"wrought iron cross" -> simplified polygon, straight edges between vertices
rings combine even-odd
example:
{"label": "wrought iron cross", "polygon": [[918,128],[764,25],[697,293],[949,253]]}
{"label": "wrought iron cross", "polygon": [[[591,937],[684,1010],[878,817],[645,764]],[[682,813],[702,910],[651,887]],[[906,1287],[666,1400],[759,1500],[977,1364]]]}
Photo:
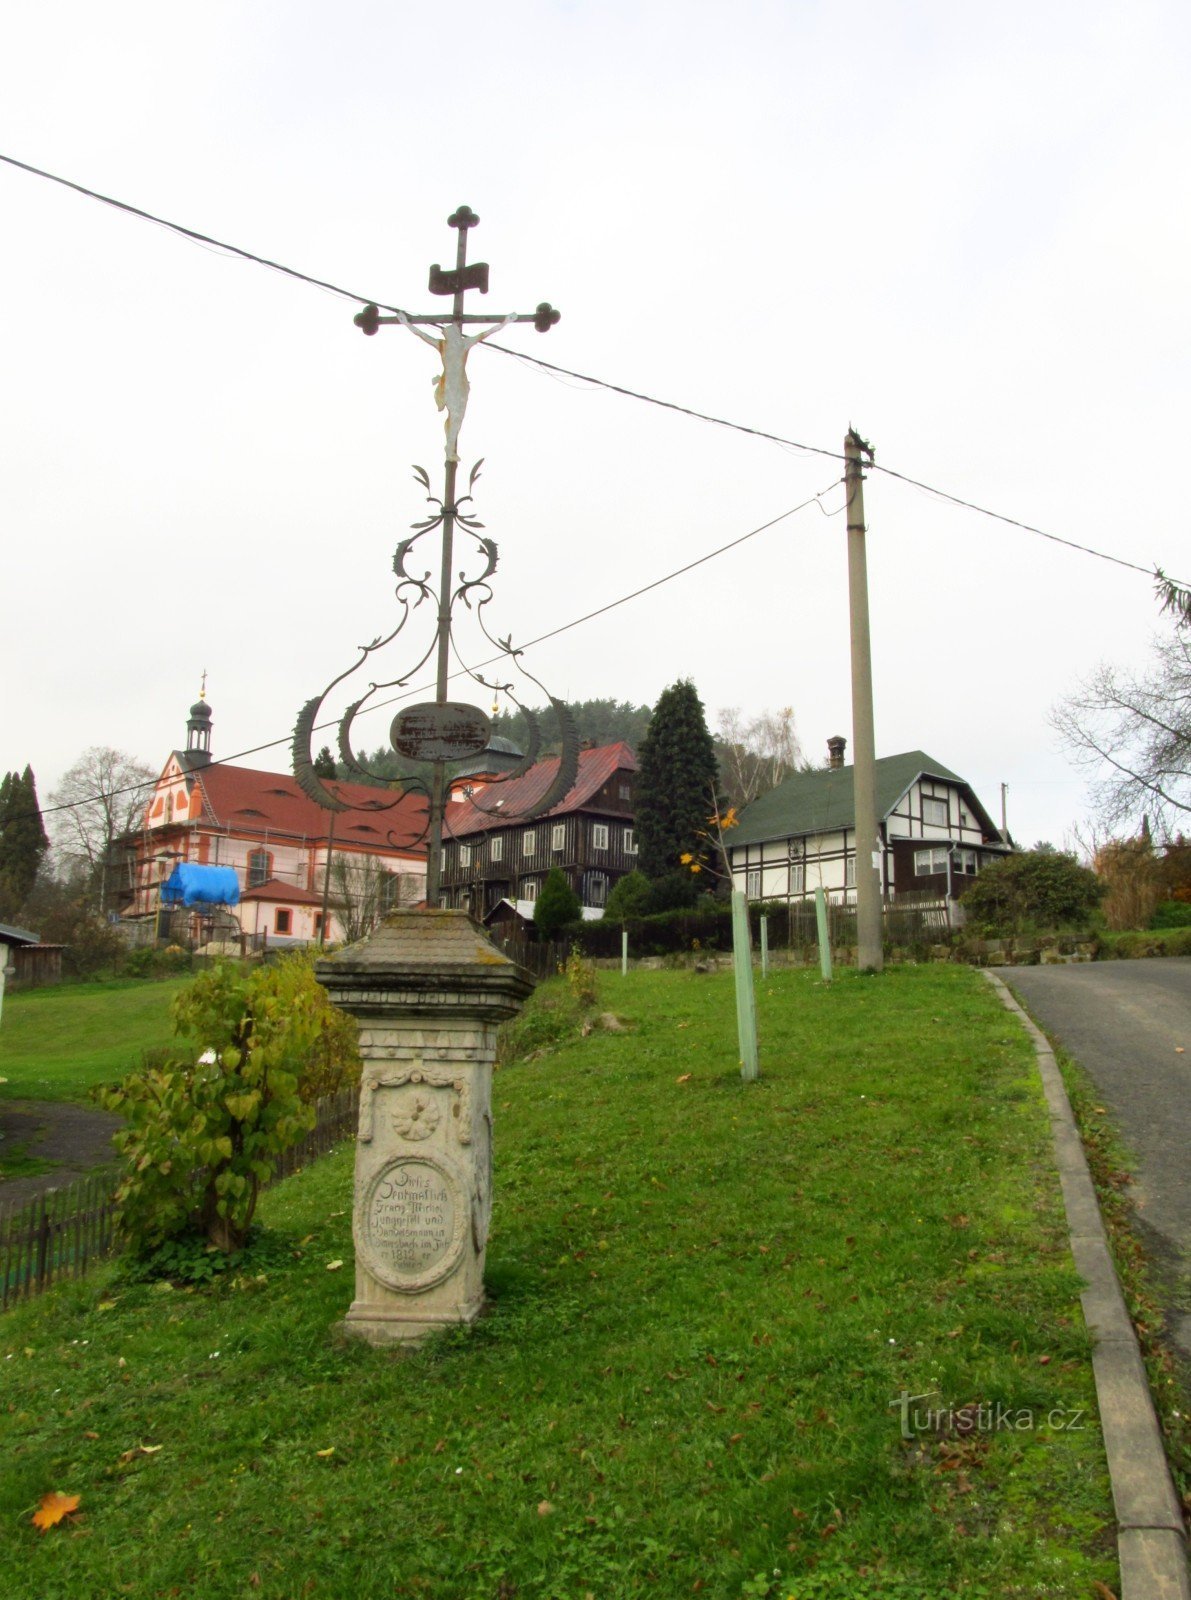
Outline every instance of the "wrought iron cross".
{"label": "wrought iron cross", "polygon": [[[456,265],[451,271],[434,262],[429,271],[429,289],[432,294],[454,297],[451,313],[410,315],[402,312],[382,317],[377,306],[370,304],[353,319],[366,335],[374,335],[382,324],[402,324],[440,353],[443,370],[435,381],[435,396],[439,409],[446,411],[447,467],[458,462],[458,436],[466,408],[469,386],[465,369],[471,347],[513,322],[532,322],[539,332],[546,332],[560,320],[560,312],[544,301],[531,313],[514,313],[502,316],[464,313],[464,294],[472,288],[488,294],[489,263],[467,264],[467,232],[479,223],[479,217],[464,204],[447,221],[458,233]],[[485,324],[487,331],[469,336],[463,332],[465,324]],[[424,324],[442,329],[442,338],[436,339],[418,330]],[[447,504],[453,500],[453,493],[448,491]]]}
{"label": "wrought iron cross", "polygon": [[[435,705],[412,708],[406,715],[436,732],[432,783],[429,797],[427,903],[435,907],[439,898],[446,791],[445,767],[452,741],[441,733],[460,713],[473,714],[490,731],[484,712],[448,702],[452,602],[460,597],[479,614],[490,596],[487,580],[496,567],[496,545],[476,532],[481,526],[468,504],[479,466],[473,467],[463,499],[457,500],[458,438],[470,392],[465,366],[471,347],[512,323],[529,322],[544,333],[560,321],[560,312],[544,301],[533,312],[502,315],[465,313],[464,296],[470,289],[488,293],[488,263],[467,263],[467,234],[481,219],[464,204],[446,220],[458,233],[455,267],[446,271],[436,262],[429,271],[429,292],[453,299],[450,313],[381,315],[377,305],[369,304],[353,319],[366,335],[374,335],[382,324],[401,324],[437,351],[443,367],[435,379],[435,400],[445,417],[446,441],[444,491],[435,514],[414,525],[418,533],[399,547],[393,564],[400,580],[397,594],[406,611],[394,633],[363,648],[361,661],[399,634],[409,613],[411,591],[424,600],[434,592],[405,568],[405,559],[416,538],[438,525],[442,529],[441,574],[437,597]],[[314,774],[308,752],[316,714],[331,686],[303,708],[295,731],[294,769],[302,786],[319,805],[342,810],[342,804]],[[540,815],[566,797],[576,777],[577,741],[569,712],[563,703],[548,695],[564,731],[563,751],[554,782],[520,816]],[[478,579],[460,575],[461,587],[455,590],[452,572],[455,524],[477,539],[488,566]],[[368,696],[352,705],[340,725],[339,752],[351,772],[370,776],[350,749],[350,726]],[[509,639],[497,640],[484,628],[486,636],[512,664],[521,653]],[[539,736],[534,719],[530,750],[522,766],[507,776],[518,777],[536,758]],[[511,693],[511,685],[493,683],[467,668],[476,681]],[[406,734],[395,735],[393,747],[410,754]],[[414,473],[429,491],[429,479],[420,467]],[[484,332],[466,334],[466,325],[484,325]],[[544,688],[521,667],[517,668],[540,689]],[[469,747],[479,750],[487,735]],[[438,337],[422,330],[436,328]]]}

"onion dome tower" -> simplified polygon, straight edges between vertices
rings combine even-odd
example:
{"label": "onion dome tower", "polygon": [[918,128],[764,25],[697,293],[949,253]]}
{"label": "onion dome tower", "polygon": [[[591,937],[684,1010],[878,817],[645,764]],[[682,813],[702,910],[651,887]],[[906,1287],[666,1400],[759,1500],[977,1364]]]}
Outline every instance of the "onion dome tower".
{"label": "onion dome tower", "polygon": [[211,738],[212,710],[206,701],[205,688],[206,674],[204,670],[202,686],[199,699],[191,706],[187,726],[186,756],[191,767],[205,766],[211,762]]}

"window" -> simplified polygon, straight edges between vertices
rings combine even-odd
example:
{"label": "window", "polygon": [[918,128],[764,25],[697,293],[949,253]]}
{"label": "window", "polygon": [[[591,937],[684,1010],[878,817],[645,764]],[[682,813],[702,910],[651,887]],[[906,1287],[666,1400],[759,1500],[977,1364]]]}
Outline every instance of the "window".
{"label": "window", "polygon": [[589,880],[588,890],[590,897],[590,905],[598,907],[605,905],[607,897],[607,878],[602,874],[593,874]]}
{"label": "window", "polygon": [[552,826],[551,846],[553,850],[557,852],[563,850],[565,845],[565,824],[557,823]]}
{"label": "window", "polygon": [[856,860],[854,855],[846,856],[845,863],[845,887],[855,887],[856,877]]}
{"label": "window", "polygon": [[267,850],[253,850],[248,857],[248,888],[257,887],[265,883],[270,877],[272,857]]}
{"label": "window", "polygon": [[495,862],[503,859],[503,836],[498,834],[492,838],[491,842],[490,859]]}
{"label": "window", "polygon": [[532,856],[536,848],[536,834],[534,829],[528,829],[523,836],[523,856]]}
{"label": "window", "polygon": [[976,852],[971,849],[956,849],[953,853],[953,869],[959,873],[973,875],[978,871],[978,864]]}
{"label": "window", "polygon": [[924,797],[922,803],[924,824],[934,826],[946,826],[948,822],[948,808],[946,800],[942,799]]}
{"label": "window", "polygon": [[631,792],[629,784],[620,782],[618,791],[620,800],[627,801],[631,799]]}
{"label": "window", "polygon": [[379,905],[382,913],[387,913],[400,903],[400,879],[398,874],[382,871],[379,878],[378,895]]}
{"label": "window", "polygon": [[635,828],[626,828],[624,831],[624,852],[630,855],[634,855],[638,853],[638,847],[635,838]]}
{"label": "window", "polygon": [[459,849],[459,867],[463,869],[470,868],[472,861],[472,849],[471,845],[465,844],[460,844]]}
{"label": "window", "polygon": [[914,869],[915,875],[922,875],[945,874],[947,869],[947,860],[948,852],[944,847],[926,850],[919,850],[914,852]]}
{"label": "window", "polygon": [[803,894],[805,889],[805,869],[802,862],[792,863],[789,870],[790,876],[790,886],[789,893],[794,894]]}
{"label": "window", "polygon": [[751,899],[759,899],[762,891],[762,874],[760,869],[749,869],[746,874],[746,896]]}
{"label": "window", "polygon": [[592,850],[607,850],[609,842],[609,828],[607,824],[597,824],[592,825]]}
{"label": "window", "polygon": [[323,917],[322,912],[317,912],[314,918],[314,935],[316,938],[322,933]]}
{"label": "window", "polygon": [[291,931],[291,918],[292,914],[290,910],[278,908],[275,914],[275,932],[279,935],[289,935]]}
{"label": "window", "polygon": [[521,894],[521,898],[531,902],[535,901],[538,893],[538,884],[536,880],[526,880],[522,885]]}

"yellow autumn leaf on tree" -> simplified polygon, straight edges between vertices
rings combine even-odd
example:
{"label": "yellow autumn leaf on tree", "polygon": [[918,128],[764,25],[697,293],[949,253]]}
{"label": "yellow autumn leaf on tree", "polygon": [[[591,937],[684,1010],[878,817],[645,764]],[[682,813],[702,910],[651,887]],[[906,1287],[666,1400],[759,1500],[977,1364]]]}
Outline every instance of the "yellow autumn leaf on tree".
{"label": "yellow autumn leaf on tree", "polygon": [[64,1517],[74,1512],[80,1504],[80,1495],[67,1495],[57,1491],[53,1491],[44,1495],[37,1511],[33,1514],[32,1521],[43,1533],[60,1522]]}

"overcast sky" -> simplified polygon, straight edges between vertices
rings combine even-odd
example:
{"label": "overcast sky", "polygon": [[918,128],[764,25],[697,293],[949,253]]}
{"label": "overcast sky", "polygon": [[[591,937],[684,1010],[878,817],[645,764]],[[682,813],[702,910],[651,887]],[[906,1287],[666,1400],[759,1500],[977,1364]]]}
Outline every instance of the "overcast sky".
{"label": "overcast sky", "polygon": [[[371,3],[43,4],[9,9],[0,66],[0,151],[368,297],[429,311],[428,264],[454,262],[449,213],[465,202],[481,215],[470,254],[491,264],[491,292],[472,311],[563,310],[555,330],[509,329],[499,341],[568,368],[791,439],[839,451],[850,422],[875,445],[877,463],[1122,559],[1191,575],[1181,464],[1191,430],[1187,388],[1191,10],[1173,0],[1031,4],[741,3]],[[411,464],[442,473],[433,354],[400,327],[364,338],[348,301],[220,253],[0,164],[0,509],[4,531],[0,770],[33,764],[43,801],[87,745],[112,744],[158,767],[176,744],[206,668],[217,757],[288,735],[298,707],[395,621],[391,551],[425,507]],[[878,473],[866,485],[878,755],[920,747],[970,780],[994,816],[1008,782],[1010,826],[1021,841],[1060,840],[1087,812],[1084,784],[1057,747],[1047,709],[1100,659],[1140,663],[1160,622],[1147,578],[932,498]],[[483,347],[472,354],[462,459],[486,458],[476,508],[502,551],[491,618],[516,641],[534,638],[753,529],[821,491],[828,512],[843,506],[839,464],[562,379]],[[528,666],[557,695],[651,702],[680,675],[693,678],[709,711],[792,706],[808,754],[850,729],[845,520],[810,507],[715,562],[531,651]],[[396,678],[422,653],[423,638],[373,673]],[[370,747],[386,739],[391,709],[361,724]],[[286,767],[284,748],[249,763]]]}

